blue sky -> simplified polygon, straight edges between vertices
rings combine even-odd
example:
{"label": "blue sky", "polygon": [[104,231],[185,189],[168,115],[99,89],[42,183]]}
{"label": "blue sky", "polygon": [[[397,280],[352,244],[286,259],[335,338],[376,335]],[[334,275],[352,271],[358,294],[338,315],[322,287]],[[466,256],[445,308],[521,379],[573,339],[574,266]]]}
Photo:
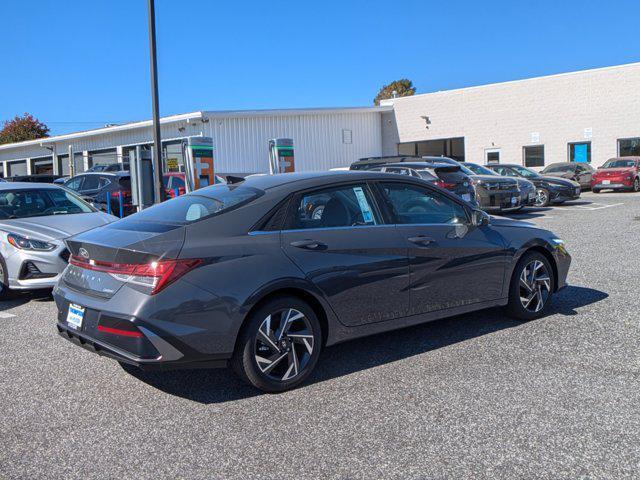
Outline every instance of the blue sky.
{"label": "blue sky", "polygon": [[[638,29],[640,1],[462,1],[446,0],[361,1],[156,0],[161,115],[199,110],[350,106],[369,105],[380,86],[402,76],[412,80],[420,93],[640,61]],[[1,31],[0,122],[27,111],[49,124],[53,134],[98,127],[107,122],[122,122],[150,118],[148,46],[145,0],[34,0],[27,2],[3,1],[0,6]]]}

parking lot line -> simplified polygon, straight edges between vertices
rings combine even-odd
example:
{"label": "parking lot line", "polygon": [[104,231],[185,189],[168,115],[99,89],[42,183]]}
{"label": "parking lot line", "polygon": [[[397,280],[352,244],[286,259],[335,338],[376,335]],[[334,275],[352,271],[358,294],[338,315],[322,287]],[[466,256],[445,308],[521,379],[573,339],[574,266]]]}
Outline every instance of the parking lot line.
{"label": "parking lot line", "polygon": [[16,317],[16,315],[5,312],[0,312],[0,319],[7,319]]}

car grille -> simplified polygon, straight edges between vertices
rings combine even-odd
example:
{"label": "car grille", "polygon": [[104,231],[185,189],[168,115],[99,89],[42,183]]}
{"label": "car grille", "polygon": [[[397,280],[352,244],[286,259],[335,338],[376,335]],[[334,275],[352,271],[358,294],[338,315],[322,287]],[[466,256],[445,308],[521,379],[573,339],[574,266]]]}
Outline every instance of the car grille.
{"label": "car grille", "polygon": [[481,185],[483,186],[488,190],[493,190],[491,191],[500,190],[514,190],[518,187],[515,185],[509,183],[493,182],[485,182]]}

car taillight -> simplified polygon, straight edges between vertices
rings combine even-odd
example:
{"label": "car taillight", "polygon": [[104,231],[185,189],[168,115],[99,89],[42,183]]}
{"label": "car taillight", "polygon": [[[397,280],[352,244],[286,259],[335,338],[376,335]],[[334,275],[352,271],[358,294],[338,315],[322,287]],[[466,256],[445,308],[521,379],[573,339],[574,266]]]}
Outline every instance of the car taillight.
{"label": "car taillight", "polygon": [[456,184],[454,183],[447,182],[440,180],[439,180],[435,182],[437,186],[438,186],[445,189],[453,190],[456,188]]}
{"label": "car taillight", "polygon": [[131,192],[126,190],[120,190],[118,191],[112,191],[110,194],[111,198],[118,199],[120,195],[121,194],[123,198],[131,197]]}
{"label": "car taillight", "polygon": [[150,288],[150,295],[154,295],[202,263],[202,259],[192,259],[160,260],[145,264],[129,264],[105,262],[86,259],[73,255],[69,259],[69,264],[90,270],[107,273],[116,279],[126,283],[131,283]]}

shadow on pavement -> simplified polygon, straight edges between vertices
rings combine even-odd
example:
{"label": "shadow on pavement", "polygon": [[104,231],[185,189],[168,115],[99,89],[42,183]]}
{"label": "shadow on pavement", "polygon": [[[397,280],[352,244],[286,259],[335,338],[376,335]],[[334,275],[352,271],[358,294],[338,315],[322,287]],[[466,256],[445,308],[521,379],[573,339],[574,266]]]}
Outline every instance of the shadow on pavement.
{"label": "shadow on pavement", "polygon": [[[506,316],[498,307],[468,314],[435,321],[421,325],[354,340],[327,348],[322,354],[316,369],[306,383],[317,383],[407,358],[470,339],[524,324]],[[123,365],[123,369],[140,380],[166,393],[202,403],[221,403],[254,396],[262,393],[237,379],[230,370],[183,370],[163,372],[144,372],[134,367]],[[576,315],[579,308],[596,303],[608,297],[607,293],[584,287],[568,286],[557,294],[548,314]]]}
{"label": "shadow on pavement", "polygon": [[44,289],[42,290],[32,290],[23,292],[15,291],[10,291],[6,299],[1,301],[0,302],[0,312],[8,310],[25,304],[31,302],[48,302],[53,300],[51,289]]}

